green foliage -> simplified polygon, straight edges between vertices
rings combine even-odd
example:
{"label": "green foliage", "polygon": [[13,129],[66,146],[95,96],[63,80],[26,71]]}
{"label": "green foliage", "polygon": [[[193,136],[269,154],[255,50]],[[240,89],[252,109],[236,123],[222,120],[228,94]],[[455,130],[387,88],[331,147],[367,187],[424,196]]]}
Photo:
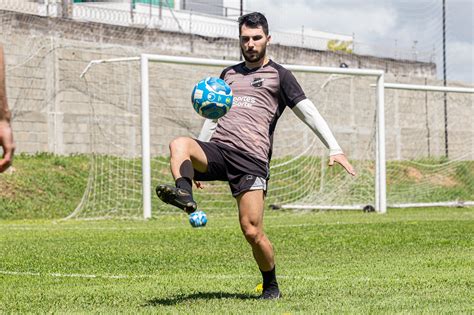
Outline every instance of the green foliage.
{"label": "green foliage", "polygon": [[89,157],[82,155],[63,157],[45,153],[40,153],[35,155],[26,155],[22,154],[15,157],[13,169],[0,175],[0,219],[55,218],[64,217],[73,211],[80,201],[85,189],[89,170]]}
{"label": "green foliage", "polygon": [[[0,174],[0,219],[63,218],[70,214],[80,202],[86,188],[92,159],[87,155],[66,156],[57,156],[45,153],[33,155],[19,155],[15,157],[14,171]],[[350,203],[361,203],[361,199],[368,204],[374,197],[374,164],[369,161],[352,161],[356,168],[365,171],[348,181],[344,170],[339,166],[324,169],[318,166],[327,164],[318,157],[303,156],[296,159],[285,157],[273,159],[272,166],[283,165],[272,170],[268,197],[266,201],[268,205],[294,202],[307,197],[309,190],[320,194],[336,191],[344,185],[343,201]],[[387,166],[387,191],[389,203],[409,201],[417,202],[463,200],[474,200],[474,161],[456,161],[453,167],[445,168],[440,173],[434,165],[451,164],[445,159],[412,161],[388,161]],[[115,202],[117,207],[139,209],[141,205],[141,184],[140,180],[141,164],[140,159],[128,159],[105,156],[96,157],[105,170],[109,166],[121,166],[117,168],[110,168],[109,172],[96,174],[95,181],[101,183],[90,189],[106,189],[114,191],[116,199],[112,198],[111,202]],[[207,189],[194,191],[195,197],[201,209],[207,212],[224,213],[236,207],[227,184],[223,182],[210,182]],[[161,183],[173,183],[168,164],[168,158],[157,157],[152,160],[152,188]],[[153,191],[152,208],[167,212],[174,211],[174,207],[166,206],[156,198]],[[220,192],[210,199],[207,191]],[[117,199],[123,194],[127,198]],[[128,185],[133,185],[132,191]]]}
{"label": "green foliage", "polygon": [[474,200],[474,161],[456,161],[454,167],[449,166],[451,162],[442,157],[438,159],[430,159],[411,161],[391,161],[387,163],[387,194],[389,202],[406,202],[407,198],[411,202],[434,202],[460,200]]}
{"label": "green foliage", "polygon": [[262,279],[238,225],[237,213],[210,215],[208,226],[201,229],[191,229],[185,214],[163,215],[151,221],[70,221],[62,222],[1,220],[0,226],[0,313],[95,313],[214,314],[355,313],[359,314],[428,313],[472,313],[472,249],[474,209],[453,208],[449,209],[415,209],[391,210],[387,215],[367,214],[360,212],[266,212],[265,229],[275,248],[279,281],[284,298],[278,301],[258,301],[254,288]]}

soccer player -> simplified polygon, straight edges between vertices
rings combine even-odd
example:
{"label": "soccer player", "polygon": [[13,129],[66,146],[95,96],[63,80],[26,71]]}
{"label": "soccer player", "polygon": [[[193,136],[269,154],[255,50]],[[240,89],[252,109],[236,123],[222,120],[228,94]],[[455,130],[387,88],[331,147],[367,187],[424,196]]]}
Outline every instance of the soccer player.
{"label": "soccer player", "polygon": [[304,92],[291,72],[268,58],[266,54],[266,48],[271,39],[266,18],[261,13],[255,12],[239,17],[240,46],[245,62],[224,69],[221,76],[232,88],[234,97],[232,109],[218,121],[206,120],[198,139],[183,137],[176,138],[170,143],[171,171],[175,181],[175,186],[161,184],[155,189],[159,198],[190,213],[196,210],[197,206],[192,196],[192,181],[195,180],[196,186],[201,189],[201,181],[221,180],[229,182],[231,191],[237,202],[241,229],[252,250],[254,257],[263,277],[263,286],[262,299],[276,299],[281,297],[276,277],[273,246],[263,231],[264,202],[269,176],[269,165],[272,153],[272,140],[277,121],[286,107],[291,108],[297,116],[313,130],[330,151],[329,166],[339,162],[352,177],[356,174],[334,137],[327,124],[311,101],[307,99]]}
{"label": "soccer player", "polygon": [[3,48],[0,44],[0,145],[3,150],[3,154],[0,160],[0,173],[4,171],[11,165],[13,157],[15,146],[14,146],[12,130],[10,122],[11,116],[8,106],[6,94],[5,73],[5,66]]}

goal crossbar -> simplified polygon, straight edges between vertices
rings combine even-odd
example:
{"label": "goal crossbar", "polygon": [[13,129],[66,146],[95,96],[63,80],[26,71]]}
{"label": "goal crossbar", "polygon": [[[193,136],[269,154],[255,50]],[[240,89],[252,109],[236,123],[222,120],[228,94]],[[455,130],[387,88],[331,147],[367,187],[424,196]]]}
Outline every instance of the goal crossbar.
{"label": "goal crossbar", "polygon": [[[386,89],[401,90],[424,91],[440,92],[459,93],[469,93],[474,94],[474,88],[457,87],[449,86],[443,86],[421,85],[407,84],[393,83],[389,83],[385,82],[383,87]],[[377,86],[373,84],[370,86],[374,87]]]}

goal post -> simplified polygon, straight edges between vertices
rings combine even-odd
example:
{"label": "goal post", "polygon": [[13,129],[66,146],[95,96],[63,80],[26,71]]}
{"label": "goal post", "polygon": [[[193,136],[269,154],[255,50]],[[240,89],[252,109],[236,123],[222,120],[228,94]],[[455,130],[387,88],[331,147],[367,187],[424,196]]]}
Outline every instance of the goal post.
{"label": "goal post", "polygon": [[141,55],[140,63],[141,77],[141,117],[142,139],[142,175],[143,213],[144,219],[148,219],[152,217],[151,200],[151,154],[150,150],[151,144],[150,138],[149,97],[149,83],[148,63],[149,61],[146,55]]}
{"label": "goal post", "polygon": [[[407,128],[405,134],[391,135],[389,139],[395,139],[397,147],[390,160],[392,168],[397,165],[397,171],[403,174],[404,180],[393,172],[389,172],[390,183],[386,186],[390,190],[387,196],[388,208],[455,207],[474,206],[474,127],[471,120],[474,115],[474,88],[394,83],[384,83],[384,88],[390,95],[391,102],[387,104],[396,111],[403,111],[403,107],[415,107],[418,114],[417,121],[412,123],[424,124],[423,128],[418,128],[416,135]],[[410,191],[402,187],[410,185]],[[393,125],[384,128],[397,127]],[[397,136],[402,141],[397,141]]]}
{"label": "goal post", "polygon": [[204,59],[188,57],[180,57],[161,55],[142,54],[140,57],[141,67],[141,97],[142,119],[142,162],[143,194],[143,215],[145,219],[151,218],[152,214],[151,203],[151,175],[150,128],[150,123],[149,119],[150,115],[149,92],[149,62],[155,62],[172,63],[194,65],[227,66],[237,63],[233,61],[225,61],[208,59]]}
{"label": "goal post", "polygon": [[[89,180],[90,185],[81,203],[70,217],[83,217],[94,216],[95,208],[105,203],[108,211],[98,211],[100,217],[109,217],[118,213],[122,216],[126,216],[119,208],[120,201],[115,200],[131,190],[117,183],[122,176],[135,176],[132,182],[135,188],[140,171],[140,193],[136,187],[131,193],[134,197],[126,197],[125,202],[128,207],[141,207],[142,218],[150,218],[157,202],[152,199],[152,174],[157,174],[154,165],[160,165],[159,174],[169,173],[167,157],[160,158],[151,152],[157,146],[151,142],[160,127],[164,133],[173,131],[165,125],[149,127],[156,119],[156,111],[170,123],[189,129],[189,124],[193,125],[193,135],[196,136],[196,124],[201,124],[199,118],[189,121],[179,121],[181,115],[193,115],[190,105],[183,105],[183,110],[169,115],[166,111],[178,109],[156,104],[166,99],[162,94],[159,99],[150,100],[151,92],[156,94],[172,89],[184,89],[177,86],[182,80],[196,80],[187,72],[180,74],[181,69],[174,69],[175,65],[181,65],[188,70],[205,66],[201,76],[220,73],[221,68],[239,63],[239,61],[143,54],[138,57],[108,59],[91,61],[84,71],[82,76],[99,83],[91,93],[92,101],[105,108],[93,110],[95,117],[94,123],[98,125],[95,133],[106,138],[97,140],[102,145],[112,145],[113,149],[98,149],[95,153],[97,158],[96,165],[91,168],[93,179]],[[366,171],[364,187],[357,187],[356,195],[349,204],[337,203],[338,198],[337,193],[333,193],[332,199],[321,204],[319,209],[360,209],[369,204],[374,206],[379,213],[386,213],[385,172],[384,87],[384,74],[382,70],[309,66],[303,65],[282,65],[287,69],[308,79],[308,87],[302,86],[310,99],[314,95],[323,97],[331,111],[332,97],[337,94],[332,89],[342,89],[347,84],[342,81],[351,81],[351,98],[357,97],[357,86],[363,86],[365,94],[350,106],[357,107],[357,102],[371,108],[370,113],[361,113],[373,127],[367,126],[366,130],[373,130],[372,140],[364,142],[370,148],[367,153],[361,148],[357,150],[367,154],[369,160],[374,161],[373,169],[370,162],[362,162]],[[327,189],[337,187],[350,195],[350,184],[346,185],[349,176],[342,172],[331,174],[326,168],[327,151],[323,153],[321,145],[313,133],[306,138],[306,147],[295,154],[290,139],[273,169],[270,193],[274,195],[281,194],[286,198],[275,198],[269,201],[290,208],[307,207],[298,203],[298,199],[307,195],[302,186],[316,182]],[[110,139],[115,136],[117,125],[113,119],[126,120],[126,128],[138,120],[141,126],[139,138],[140,155],[126,151],[125,155],[130,156],[126,162],[115,156],[121,154],[115,149],[126,144],[116,144]],[[201,204],[207,205],[206,200],[215,199],[218,208],[234,206],[224,198],[225,185],[216,184],[206,195],[201,197]],[[172,72],[177,85],[158,84],[156,78],[165,71]],[[375,93],[366,81],[353,83],[354,78],[366,78],[374,81],[377,87]],[[114,114],[106,122],[104,116],[109,109],[119,110],[121,116]],[[134,80],[131,76],[140,78],[139,87],[140,95],[135,95],[136,85],[131,86]],[[95,67],[105,67],[108,63],[113,72],[107,73],[99,69],[93,73]],[[120,165],[133,164],[132,170],[114,169]],[[285,187],[288,178],[291,183],[304,179],[304,184],[296,183],[291,187]],[[115,99],[109,103],[119,102],[128,103],[122,107],[115,104],[107,105],[108,98]],[[314,176],[307,168],[319,166]],[[162,66],[153,70],[153,80],[150,70],[155,63]],[[297,126],[289,122],[287,130],[293,130]],[[102,124],[111,125],[111,131],[106,131]],[[167,137],[178,137],[180,132],[174,132]],[[132,113],[124,113],[136,107],[141,107]],[[297,128],[307,128],[301,121]],[[105,189],[106,184],[115,186],[109,190]],[[159,146],[166,149],[168,144],[160,143]],[[347,133],[343,124],[340,133]],[[124,78],[131,82],[125,83],[118,78]],[[187,89],[192,90],[187,81],[185,96]],[[134,161],[140,159],[140,168]],[[366,200],[367,193],[371,194],[370,200]],[[336,181],[330,181],[330,177],[337,177]],[[322,76],[313,81],[315,75]],[[140,195],[141,199],[139,203],[136,197]],[[100,91],[111,88],[110,92]],[[291,163],[295,163],[295,167],[290,167]],[[114,189],[120,191],[111,194]],[[107,197],[98,195],[107,193]],[[315,152],[321,157],[314,157]],[[374,176],[369,174],[374,169]],[[159,203],[160,209],[165,206]],[[170,175],[166,174],[167,181]]]}

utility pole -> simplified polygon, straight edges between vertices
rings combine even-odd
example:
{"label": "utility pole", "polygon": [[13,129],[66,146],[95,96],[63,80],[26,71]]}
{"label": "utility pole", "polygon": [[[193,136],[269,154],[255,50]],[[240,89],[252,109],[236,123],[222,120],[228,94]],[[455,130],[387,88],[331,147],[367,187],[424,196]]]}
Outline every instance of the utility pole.
{"label": "utility pole", "polygon": [[[240,0],[240,16],[244,15],[243,14],[243,0]],[[240,56],[239,60],[242,61],[243,59],[242,52],[240,48],[240,36],[239,37],[239,46]],[[240,34],[240,30],[239,29],[239,34]]]}
{"label": "utility pole", "polygon": [[164,0],[159,0],[159,19],[161,22],[162,18],[162,1]]}
{"label": "utility pole", "polygon": [[[446,62],[446,0],[443,0],[442,5],[442,11],[443,33],[443,81],[445,88],[447,85]],[[447,159],[449,154],[448,137],[448,122],[447,99],[447,94],[448,93],[444,92],[444,113],[445,135],[445,155]]]}
{"label": "utility pole", "polygon": [[61,17],[64,18],[68,18],[70,15],[69,9],[71,8],[72,11],[72,5],[70,0],[62,0],[61,3]]}
{"label": "utility pole", "polygon": [[149,22],[151,25],[152,15],[152,1],[150,1],[149,4]]}

